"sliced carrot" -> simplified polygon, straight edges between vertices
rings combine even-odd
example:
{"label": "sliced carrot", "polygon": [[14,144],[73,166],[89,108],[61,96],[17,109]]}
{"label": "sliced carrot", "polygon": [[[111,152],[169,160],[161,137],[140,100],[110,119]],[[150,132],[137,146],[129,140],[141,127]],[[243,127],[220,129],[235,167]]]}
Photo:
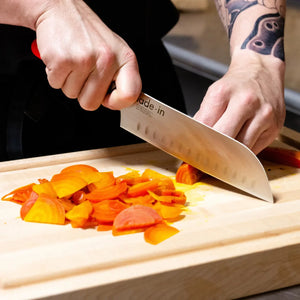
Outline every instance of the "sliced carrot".
{"label": "sliced carrot", "polygon": [[[101,172],[89,165],[79,164],[64,168],[60,173],[53,175],[50,181],[46,179],[38,179],[39,184],[30,184],[16,189],[1,198],[1,199],[23,204],[20,211],[21,218],[26,221],[55,224],[65,224],[66,218],[74,228],[84,228],[97,227],[98,231],[112,230],[113,235],[120,235],[140,232],[162,223],[164,219],[173,222],[182,212],[186,198],[183,192],[176,191],[173,180],[167,176],[150,169],[146,169],[141,176],[139,171],[132,171],[114,178],[113,172]],[[159,242],[172,235],[178,229],[165,229],[166,223],[164,227],[158,226],[153,237],[153,232],[149,240],[154,244]],[[165,233],[156,233],[160,231]]]}
{"label": "sliced carrot", "polygon": [[152,205],[155,200],[153,197],[148,194],[146,195],[134,197],[128,197],[126,194],[123,196],[119,198],[124,202],[128,204],[134,205],[138,204],[143,205]]}
{"label": "sliced carrot", "polygon": [[[101,172],[96,171],[96,169],[91,167],[87,165],[78,165],[78,168],[74,168],[74,169],[71,168],[72,166],[66,169],[62,170],[60,174],[64,174],[72,176],[77,176],[81,178],[87,182],[87,184],[92,184],[96,182],[103,181],[103,177],[105,180],[106,174],[107,173],[114,179],[113,172]],[[85,166],[84,168],[80,168],[80,166]]]}
{"label": "sliced carrot", "polygon": [[258,157],[265,160],[277,163],[294,167],[299,168],[300,168],[300,152],[299,150],[287,149],[276,147],[267,147],[259,153]]}
{"label": "sliced carrot", "polygon": [[97,176],[97,180],[95,180],[87,186],[90,192],[96,189],[102,189],[115,184],[116,182],[116,180],[113,174],[113,172],[98,172],[96,178]]}
{"label": "sliced carrot", "polygon": [[204,173],[196,168],[184,162],[183,162],[177,170],[175,179],[177,183],[182,183],[191,185],[197,182],[199,182],[202,177],[203,177]]}
{"label": "sliced carrot", "polygon": [[20,204],[24,203],[30,197],[32,190],[33,185],[36,185],[33,183],[26,185],[18,188],[5,195],[1,198],[1,200],[10,201]]}
{"label": "sliced carrot", "polygon": [[145,241],[151,244],[156,245],[176,234],[180,231],[174,227],[168,225],[163,223],[159,223],[159,224],[154,225],[146,229],[144,233],[144,237]]}
{"label": "sliced carrot", "polygon": [[169,179],[169,177],[154,170],[149,168],[147,168],[147,170],[146,168],[142,174],[142,178],[143,177],[148,180],[158,179],[162,180],[160,179]]}
{"label": "sliced carrot", "polygon": [[124,235],[133,234],[141,232],[144,232],[146,227],[137,228],[133,229],[123,230],[118,230],[114,227],[113,226],[112,231],[113,236],[117,236]]}
{"label": "sliced carrot", "polygon": [[20,211],[20,216],[23,221],[28,212],[32,207],[38,198],[39,196],[36,192],[32,191],[30,197],[23,203],[21,208]]}
{"label": "sliced carrot", "polygon": [[184,206],[179,204],[169,204],[157,202],[156,204],[155,202],[154,208],[162,217],[164,219],[176,219],[182,212],[184,208]]}
{"label": "sliced carrot", "polygon": [[49,197],[48,195],[42,194],[41,194],[35,202],[24,218],[25,221],[30,222],[46,223],[62,225],[65,223],[65,212],[64,208],[58,199]]}
{"label": "sliced carrot", "polygon": [[111,224],[99,224],[97,227],[97,231],[109,231],[113,229],[113,225]]}
{"label": "sliced carrot", "polygon": [[63,207],[64,207],[65,211],[66,212],[70,211],[76,204],[75,204],[69,199],[64,198],[60,198],[59,200]]}
{"label": "sliced carrot", "polygon": [[148,191],[149,194],[155,199],[160,202],[169,203],[175,203],[184,205],[186,202],[186,197],[184,193],[185,192],[179,191],[167,190],[161,192],[161,195],[157,195],[157,194],[151,191]]}
{"label": "sliced carrot", "polygon": [[136,184],[133,186],[129,187],[127,194],[130,197],[136,197],[146,195],[148,192],[148,190],[154,190],[159,187],[160,180],[159,179],[155,179],[153,180],[152,180]]}
{"label": "sliced carrot", "polygon": [[49,181],[43,181],[42,183],[33,185],[32,189],[38,194],[47,194],[49,196],[56,198],[57,196],[57,195],[52,185]]}
{"label": "sliced carrot", "polygon": [[139,172],[135,170],[134,170],[122,175],[121,175],[116,178],[116,182],[125,182],[130,186],[135,185],[135,184],[143,182],[148,181],[148,179],[141,176]]}
{"label": "sliced carrot", "polygon": [[68,196],[69,196],[85,187],[88,183],[80,177],[71,175],[67,173],[65,174],[61,173],[53,176],[51,180],[51,184],[58,197],[61,198]]}
{"label": "sliced carrot", "polygon": [[86,201],[74,207],[71,210],[66,213],[66,218],[71,221],[71,223],[72,227],[76,228],[85,226],[85,224],[90,217],[91,214],[93,210],[93,206],[92,205],[89,201]]}
{"label": "sliced carrot", "polygon": [[111,186],[100,189],[97,189],[93,191],[90,193],[86,194],[86,199],[90,200],[92,202],[97,202],[105,200],[115,199],[119,197],[121,195],[126,192],[128,188],[126,182],[122,182]]}
{"label": "sliced carrot", "polygon": [[[172,199],[172,203],[180,204],[184,205],[186,202],[186,196],[184,192],[183,191],[175,190],[169,190],[167,189],[162,191],[161,196],[168,197],[170,197]],[[162,202],[164,202],[163,200]],[[166,202],[168,202],[167,200]]]}
{"label": "sliced carrot", "polygon": [[157,213],[157,211],[150,207],[141,205],[134,205],[125,209],[118,214],[115,219],[113,223],[114,229],[118,231],[123,230],[128,230],[141,228],[156,224],[162,221],[162,217]]}
{"label": "sliced carrot", "polygon": [[98,170],[96,168],[89,165],[83,164],[76,164],[63,168],[60,173],[71,173],[69,172],[87,173],[98,172]]}
{"label": "sliced carrot", "polygon": [[73,203],[77,205],[80,204],[86,200],[86,193],[84,191],[80,190],[76,192],[71,195],[70,199]]}
{"label": "sliced carrot", "polygon": [[104,200],[93,205],[94,210],[92,215],[98,222],[103,223],[112,223],[117,215],[123,210],[129,207],[129,206],[118,200]]}

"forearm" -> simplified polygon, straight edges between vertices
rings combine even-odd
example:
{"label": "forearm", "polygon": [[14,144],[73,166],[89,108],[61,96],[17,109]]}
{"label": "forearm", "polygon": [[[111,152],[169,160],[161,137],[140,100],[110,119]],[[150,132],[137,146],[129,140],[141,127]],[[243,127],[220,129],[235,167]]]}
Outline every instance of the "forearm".
{"label": "forearm", "polygon": [[261,55],[274,57],[278,59],[282,62],[284,61],[284,46],[283,42],[284,32],[284,24],[286,1],[284,0],[255,0],[251,1],[241,0],[215,0],[220,17],[228,34],[231,54],[233,57],[238,52],[247,49]]}
{"label": "forearm", "polygon": [[[6,24],[27,27],[31,29],[35,30],[36,22],[38,18],[46,9],[48,5],[48,0],[1,0],[0,13],[0,24]],[[53,2],[57,0],[53,0]]]}

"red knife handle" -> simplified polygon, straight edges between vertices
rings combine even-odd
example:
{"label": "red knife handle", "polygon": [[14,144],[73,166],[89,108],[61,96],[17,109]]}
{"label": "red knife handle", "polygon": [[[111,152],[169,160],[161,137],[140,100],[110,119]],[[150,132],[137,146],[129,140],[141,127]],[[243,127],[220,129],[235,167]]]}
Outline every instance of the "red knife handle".
{"label": "red knife handle", "polygon": [[[32,52],[37,58],[41,59],[36,40],[35,38],[31,44],[31,50]],[[108,90],[108,93],[111,93],[116,87],[116,86],[115,82],[112,82]]]}
{"label": "red knife handle", "polygon": [[34,40],[33,41],[31,45],[31,50],[34,55],[38,58],[41,59],[37,44],[36,39]]}

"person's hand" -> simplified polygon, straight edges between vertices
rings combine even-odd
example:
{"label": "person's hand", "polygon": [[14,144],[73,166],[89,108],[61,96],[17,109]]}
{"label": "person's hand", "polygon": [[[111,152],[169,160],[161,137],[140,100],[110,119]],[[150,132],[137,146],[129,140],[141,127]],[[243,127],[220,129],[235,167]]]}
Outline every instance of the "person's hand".
{"label": "person's hand", "polygon": [[[124,40],[110,30],[88,6],[81,0],[56,1],[50,0],[37,19],[35,27],[37,36],[37,43],[41,58],[45,64],[49,83],[53,88],[61,89],[68,98],[77,98],[82,108],[89,110],[94,110],[103,105],[111,109],[121,109],[132,104],[139,96],[141,89],[141,80],[135,55]],[[110,94],[108,91],[113,81],[116,87]]]}
{"label": "person's hand", "polygon": [[246,145],[256,154],[266,147],[275,139],[283,125],[285,117],[284,90],[283,84],[284,62],[271,56],[263,56],[247,50],[243,50],[233,57],[228,71],[222,78],[211,85],[208,90],[203,100],[199,110],[195,115],[194,118],[211,127],[238,140]]}

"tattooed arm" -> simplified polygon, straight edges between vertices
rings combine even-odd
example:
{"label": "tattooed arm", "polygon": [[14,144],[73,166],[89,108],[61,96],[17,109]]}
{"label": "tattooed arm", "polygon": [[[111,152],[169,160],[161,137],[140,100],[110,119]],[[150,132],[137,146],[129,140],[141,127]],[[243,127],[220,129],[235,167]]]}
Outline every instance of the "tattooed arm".
{"label": "tattooed arm", "polygon": [[284,94],[284,74],[285,70],[283,38],[284,34],[285,0],[215,0],[220,17],[227,32],[230,44],[231,62],[227,73],[209,88],[205,97],[195,118],[240,141],[252,149],[254,153],[258,153],[275,139],[283,125],[285,116]]}

